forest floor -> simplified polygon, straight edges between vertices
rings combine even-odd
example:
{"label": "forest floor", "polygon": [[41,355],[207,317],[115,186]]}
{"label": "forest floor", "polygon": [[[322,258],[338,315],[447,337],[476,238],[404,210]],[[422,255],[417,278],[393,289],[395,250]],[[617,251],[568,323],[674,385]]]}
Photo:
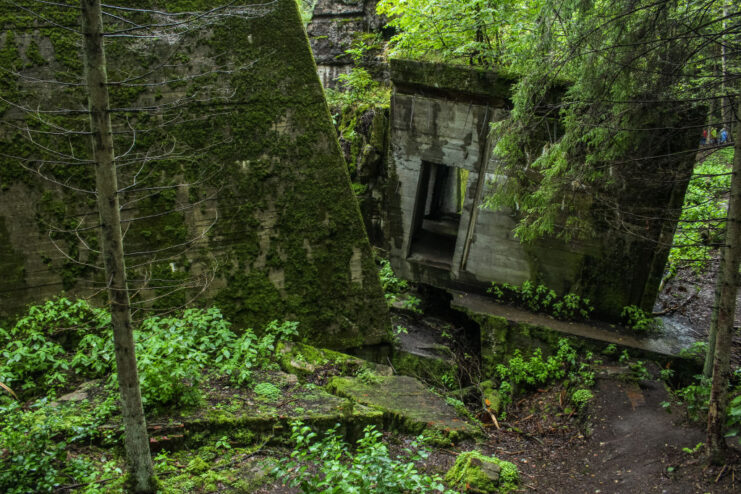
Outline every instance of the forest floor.
{"label": "forest floor", "polygon": [[595,396],[585,428],[573,426],[567,417],[555,415],[547,410],[558,410],[558,388],[532,395],[521,402],[512,414],[513,425],[517,425],[521,432],[489,431],[491,453],[517,464],[520,470],[523,490],[527,492],[570,493],[729,493],[741,490],[741,467],[737,450],[726,466],[706,467],[701,457],[702,451],[687,453],[682,448],[692,449],[705,438],[700,424],[690,424],[680,408],[669,414],[660,404],[671,399],[661,381],[645,381],[639,384],[612,377],[598,380],[593,392]]}
{"label": "forest floor", "polygon": [[[487,438],[478,444],[468,441],[449,448],[436,449],[426,461],[417,465],[426,472],[442,475],[453,465],[456,455],[461,451],[476,449],[516,464],[519,469],[521,481],[519,492],[567,493],[665,493],[670,494],[701,493],[733,493],[741,491],[741,452],[735,445],[727,465],[708,466],[704,463],[701,449],[689,452],[705,439],[702,424],[690,423],[682,407],[673,403],[670,414],[661,404],[673,400],[660,380],[648,380],[637,383],[611,371],[598,378],[593,391],[595,397],[586,416],[580,417],[569,410],[563,400],[565,393],[559,384],[523,397],[510,410],[507,419],[499,422],[500,430],[491,423],[484,423]],[[410,443],[412,437],[388,432],[383,435],[392,452],[399,453]],[[301,492],[271,481],[257,490],[256,494]]]}

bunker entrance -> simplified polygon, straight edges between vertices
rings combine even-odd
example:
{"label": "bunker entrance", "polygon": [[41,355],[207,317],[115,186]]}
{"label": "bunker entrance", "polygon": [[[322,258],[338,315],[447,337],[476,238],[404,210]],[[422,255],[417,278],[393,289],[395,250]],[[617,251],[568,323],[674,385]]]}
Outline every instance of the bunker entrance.
{"label": "bunker entrance", "polygon": [[427,162],[423,162],[420,177],[415,206],[413,232],[409,258],[445,267],[449,270],[455,249],[468,172],[460,168]]}

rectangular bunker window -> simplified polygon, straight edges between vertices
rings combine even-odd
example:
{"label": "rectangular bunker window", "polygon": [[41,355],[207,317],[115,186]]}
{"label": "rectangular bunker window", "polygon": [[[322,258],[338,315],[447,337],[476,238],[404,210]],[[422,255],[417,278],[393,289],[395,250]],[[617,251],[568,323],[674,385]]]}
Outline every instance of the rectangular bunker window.
{"label": "rectangular bunker window", "polygon": [[455,248],[463,201],[463,196],[468,176],[467,171],[456,167],[423,161],[419,181],[414,214],[410,259],[435,265],[449,269]]}

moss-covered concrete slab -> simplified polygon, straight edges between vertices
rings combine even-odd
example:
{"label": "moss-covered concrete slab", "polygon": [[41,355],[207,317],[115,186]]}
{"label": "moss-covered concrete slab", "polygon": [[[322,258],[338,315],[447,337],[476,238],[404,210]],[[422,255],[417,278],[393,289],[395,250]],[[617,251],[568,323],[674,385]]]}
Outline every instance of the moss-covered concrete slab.
{"label": "moss-covered concrete slab", "polygon": [[[326,429],[341,424],[341,432],[353,441],[367,425],[383,426],[383,412],[379,409],[361,404],[347,398],[331,394],[321,386],[300,383],[295,376],[278,371],[260,371],[255,373],[253,384],[246,386],[232,386],[222,378],[213,377],[202,383],[203,398],[197,407],[161,412],[148,411],[146,415],[152,448],[174,450],[184,445],[191,447],[203,444],[207,441],[224,437],[233,445],[248,445],[271,438],[283,440],[290,431],[290,423],[298,420],[320,429]],[[105,399],[104,383],[99,381],[84,384],[74,395],[75,401],[61,399],[48,406],[50,413],[61,413],[72,426],[77,422],[74,416],[90,417]],[[101,441],[122,431],[121,415],[115,415],[100,430]]]}
{"label": "moss-covered concrete slab", "polygon": [[[214,383],[206,391],[203,406],[177,414],[177,420],[184,424],[186,445],[201,444],[209,438],[227,436],[234,444],[251,444],[263,436],[283,437],[290,432],[290,422],[298,420],[321,429],[329,428],[339,423],[347,436],[354,438],[367,425],[382,425],[382,413],[375,409],[354,403],[348,399],[330,394],[320,386],[299,383],[296,377],[279,371],[262,372],[255,376],[254,384],[251,388],[229,387]],[[153,421],[170,420],[174,417],[154,417]],[[265,388],[270,392],[260,392]]]}
{"label": "moss-covered concrete slab", "polygon": [[453,295],[451,307],[466,313],[469,317],[478,323],[481,329],[481,350],[485,368],[488,375],[493,375],[493,370],[498,363],[502,363],[515,349],[528,350],[540,347],[547,353],[549,348],[554,346],[561,337],[578,337],[574,345],[600,352],[608,345],[613,344],[620,350],[627,349],[631,355],[644,357],[663,362],[677,360],[673,368],[684,369],[694,373],[697,369],[697,363],[691,359],[680,357],[682,350],[689,348],[693,340],[682,339],[670,333],[642,336],[635,334],[629,334],[628,330],[620,331],[613,325],[597,322],[578,322],[557,320],[543,314],[537,314],[512,306],[500,304],[486,296],[450,290]]}
{"label": "moss-covered concrete slab", "polygon": [[516,80],[514,76],[497,72],[464,66],[460,66],[445,64],[436,64],[411,60],[399,59],[392,59],[390,62],[391,78],[395,85],[430,88],[452,91],[500,100],[510,99],[512,86]]}
{"label": "moss-covered concrete slab", "polygon": [[339,396],[351,399],[355,403],[368,406],[383,412],[385,426],[390,428],[397,427],[407,432],[418,433],[429,427],[444,432],[453,440],[476,435],[479,430],[461,418],[453,406],[447,404],[445,400],[430,391],[418,380],[407,376],[388,376],[378,378],[372,381],[348,377],[336,377],[328,385],[329,390]]}
{"label": "moss-covered concrete slab", "polygon": [[393,375],[393,369],[389,366],[368,361],[343,353],[327,349],[317,348],[306,344],[290,342],[292,343],[281,343],[276,350],[277,359],[281,368],[286,372],[305,378],[316,374],[326,367],[332,367],[332,370],[340,375],[354,375],[362,369],[366,368],[380,375]]}

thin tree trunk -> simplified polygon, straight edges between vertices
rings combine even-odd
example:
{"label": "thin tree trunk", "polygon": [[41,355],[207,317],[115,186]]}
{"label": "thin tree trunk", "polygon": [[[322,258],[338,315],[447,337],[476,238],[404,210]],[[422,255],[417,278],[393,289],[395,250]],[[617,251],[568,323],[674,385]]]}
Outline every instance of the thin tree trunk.
{"label": "thin tree trunk", "polygon": [[[719,101],[721,112],[722,127],[725,126],[731,137],[734,126],[732,124],[731,100],[728,94],[727,61],[727,53],[726,40],[722,38],[721,51],[721,71],[720,78],[721,88],[720,93],[722,96]],[[720,284],[716,284],[715,290],[713,311],[712,312],[708,340],[708,345],[703,370],[703,376],[708,379],[712,376],[716,342],[718,310],[720,302]],[[729,10],[729,2],[724,2],[723,7],[723,18],[727,17]],[[709,119],[712,123],[712,116],[715,105],[714,99],[711,103],[711,109]],[[719,268],[719,273],[723,272],[724,267],[722,258]],[[710,132],[713,127],[708,127],[708,139],[710,139]],[[723,30],[725,31],[727,23],[724,19],[723,24]]]}
{"label": "thin tree trunk", "polygon": [[710,398],[708,416],[707,439],[707,451],[710,461],[717,464],[724,461],[726,453],[726,446],[724,434],[728,396],[728,385],[731,372],[730,365],[730,354],[735,316],[736,300],[739,284],[739,265],[741,261],[741,125],[736,125],[735,148],[730,196],[727,219],[727,230],[721,258],[721,267],[716,284],[717,288],[717,327]]}
{"label": "thin tree trunk", "polygon": [[97,201],[101,224],[102,250],[111,309],[111,315],[124,427],[126,456],[130,487],[136,493],[153,493],[156,488],[138,379],[128,291],[126,277],[115,164],[107,84],[107,72],[102,33],[102,17],[100,0],[81,0],[83,17],[84,51],[94,158],[96,169]]}
{"label": "thin tree trunk", "polygon": [[[714,304],[712,309],[709,333],[708,338],[708,344],[705,356],[703,371],[703,376],[708,379],[712,377],[715,354],[717,329],[718,325],[718,309],[720,302],[720,285],[716,283],[714,295]],[[717,276],[724,271],[723,265],[723,259],[721,259]]]}
{"label": "thin tree trunk", "polygon": [[[733,129],[732,122],[731,101],[729,96],[728,75],[728,49],[726,45],[728,38],[723,37],[721,41],[721,93],[722,97],[720,101],[721,107],[721,118],[730,136]],[[725,1],[723,5],[723,19],[722,28],[725,33],[727,27],[727,18],[729,14],[729,9],[731,6],[729,1]]]}

